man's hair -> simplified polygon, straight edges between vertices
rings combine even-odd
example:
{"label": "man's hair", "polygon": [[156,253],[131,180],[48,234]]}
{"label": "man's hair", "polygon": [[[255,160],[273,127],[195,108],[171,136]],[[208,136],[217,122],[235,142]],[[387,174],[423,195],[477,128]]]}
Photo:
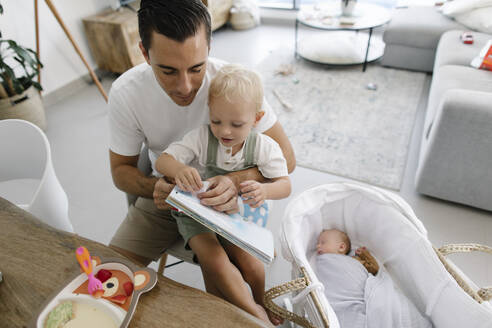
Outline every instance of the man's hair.
{"label": "man's hair", "polygon": [[225,97],[231,103],[239,97],[245,101],[252,101],[255,105],[255,112],[262,112],[263,96],[263,89],[260,76],[255,72],[240,65],[234,64],[229,64],[222,67],[214,77],[211,82],[209,89],[208,101],[210,103],[213,99]]}
{"label": "man's hair", "polygon": [[151,45],[152,30],[175,41],[182,42],[188,38],[194,36],[202,27],[205,29],[208,46],[210,46],[211,30],[211,19],[207,7],[199,0],[142,0],[138,15],[139,33],[144,48],[147,52]]}

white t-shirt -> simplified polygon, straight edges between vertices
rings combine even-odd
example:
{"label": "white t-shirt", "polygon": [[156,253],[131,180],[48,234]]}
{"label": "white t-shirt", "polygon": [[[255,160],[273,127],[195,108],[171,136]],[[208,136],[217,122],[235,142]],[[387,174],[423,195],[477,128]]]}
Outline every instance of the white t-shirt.
{"label": "white t-shirt", "polygon": [[[123,74],[113,83],[109,97],[109,117],[110,151],[125,156],[134,156],[139,154],[143,143],[147,144],[149,148],[149,155],[155,175],[155,160],[170,143],[182,139],[187,132],[209,122],[208,91],[211,79],[226,62],[209,57],[203,82],[192,103],[188,106],[178,106],[158,84],[150,65],[144,63],[134,67]],[[265,114],[255,129],[259,132],[263,132],[271,128],[277,119],[275,113],[264,99],[263,108]]]}
{"label": "white t-shirt", "polygon": [[[205,171],[207,160],[208,138],[209,138],[208,125],[204,125],[199,128],[191,131],[180,141],[172,143],[164,152],[172,156],[181,163],[193,166],[197,169],[202,177]],[[253,160],[254,163],[265,178],[275,178],[288,176],[287,164],[280,147],[273,139],[266,135],[260,133],[257,138],[255,148]],[[244,152],[245,144],[236,154],[232,155],[232,147],[226,147],[219,142],[216,161],[216,165],[220,168],[230,171],[243,169],[245,165],[245,156]]]}

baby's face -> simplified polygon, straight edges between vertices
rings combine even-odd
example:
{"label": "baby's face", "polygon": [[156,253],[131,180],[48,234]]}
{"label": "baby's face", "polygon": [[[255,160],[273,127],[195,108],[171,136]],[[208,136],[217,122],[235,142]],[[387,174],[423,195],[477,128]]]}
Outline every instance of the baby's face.
{"label": "baby's face", "polygon": [[328,230],[321,233],[318,239],[317,248],[317,253],[320,254],[330,253],[337,254],[345,254],[346,249],[346,245],[343,241],[341,232],[336,230]]}
{"label": "baby's face", "polygon": [[210,112],[210,124],[212,132],[222,145],[229,147],[233,147],[233,152],[241,148],[243,143],[246,139],[257,120],[257,117],[254,103],[238,99],[230,102],[224,97],[219,97],[211,100],[209,104]]}

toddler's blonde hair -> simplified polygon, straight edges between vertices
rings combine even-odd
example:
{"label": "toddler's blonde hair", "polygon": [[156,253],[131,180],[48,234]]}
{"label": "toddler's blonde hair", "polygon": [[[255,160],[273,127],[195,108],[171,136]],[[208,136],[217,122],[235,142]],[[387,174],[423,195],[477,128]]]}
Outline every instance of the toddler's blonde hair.
{"label": "toddler's blonde hair", "polygon": [[264,96],[262,83],[259,75],[254,71],[237,64],[227,64],[221,68],[212,80],[210,85],[208,99],[209,105],[215,98],[225,97],[228,102],[232,102],[239,97],[246,101],[250,101],[254,103],[256,112],[262,112],[263,96]]}

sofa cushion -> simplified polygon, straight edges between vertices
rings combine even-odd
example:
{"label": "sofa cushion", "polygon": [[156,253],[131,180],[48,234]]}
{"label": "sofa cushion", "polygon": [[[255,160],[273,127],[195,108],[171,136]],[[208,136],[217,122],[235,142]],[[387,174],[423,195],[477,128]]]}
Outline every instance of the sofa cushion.
{"label": "sofa cushion", "polygon": [[427,110],[424,127],[424,139],[428,134],[432,123],[436,115],[436,112],[444,93],[449,90],[454,89],[459,89],[481,91],[492,93],[492,72],[489,71],[476,69],[469,66],[453,65],[444,65],[435,70],[431,86],[428,102]]}
{"label": "sofa cushion", "polygon": [[441,14],[435,7],[423,6],[417,6],[413,7],[396,9],[390,22],[384,33],[383,39],[386,44],[395,44],[404,45],[421,48],[436,49],[440,38],[443,33],[449,30],[458,29],[463,29],[463,25],[457,23]]}
{"label": "sofa cushion", "polygon": [[492,0],[455,0],[447,2],[441,7],[439,11],[441,11],[444,15],[455,18],[459,15],[466,13],[478,8],[482,8],[492,6]]}
{"label": "sofa cushion", "polygon": [[485,33],[492,33],[492,6],[484,8],[478,8],[466,13],[461,14],[456,17],[455,20],[470,29]]}
{"label": "sofa cushion", "polygon": [[[492,102],[492,92],[483,92],[468,90],[449,90],[442,96],[443,106],[439,110],[429,139],[424,141],[421,148],[419,163],[416,175],[416,186],[419,193],[492,211],[492,169],[492,136],[490,128],[492,120],[492,112],[489,107]],[[476,327],[476,325],[464,325],[468,327]]]}
{"label": "sofa cushion", "polygon": [[395,44],[385,45],[384,55],[380,64],[384,66],[399,68],[410,70],[426,72],[432,72],[434,65],[435,49],[430,49],[418,48],[410,46]]}
{"label": "sofa cushion", "polygon": [[434,71],[437,71],[438,67],[445,65],[458,65],[469,66],[472,59],[477,56],[488,40],[492,39],[492,35],[476,32],[472,32],[474,40],[474,44],[465,44],[459,39],[463,31],[454,30],[443,33],[436,52]]}

